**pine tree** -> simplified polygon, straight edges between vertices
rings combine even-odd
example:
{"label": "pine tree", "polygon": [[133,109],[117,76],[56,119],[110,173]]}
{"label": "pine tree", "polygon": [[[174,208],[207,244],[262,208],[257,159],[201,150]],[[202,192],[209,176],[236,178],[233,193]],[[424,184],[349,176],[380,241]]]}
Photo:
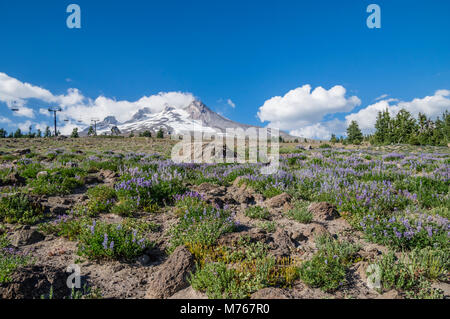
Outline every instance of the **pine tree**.
{"label": "pine tree", "polygon": [[408,143],[413,133],[416,134],[417,128],[416,119],[412,117],[411,113],[404,109],[401,109],[397,114],[394,120],[393,131],[393,143]]}
{"label": "pine tree", "polygon": [[446,110],[443,114],[443,135],[445,140],[444,143],[447,144],[450,142],[450,114],[448,110]]}
{"label": "pine tree", "polygon": [[23,135],[20,128],[18,128],[14,134],[14,138],[22,138],[23,136]]}
{"label": "pine tree", "polygon": [[111,129],[111,135],[119,136],[121,133],[118,127],[117,126],[113,126]]}
{"label": "pine tree", "polygon": [[78,128],[74,128],[71,134],[71,138],[79,138]]}
{"label": "pine tree", "polygon": [[334,144],[338,142],[338,139],[337,139],[335,134],[332,134],[330,140],[330,142]]}
{"label": "pine tree", "polygon": [[96,135],[94,129],[92,125],[91,125],[88,130],[87,136],[88,134],[88,136],[92,136]]}
{"label": "pine tree", "polygon": [[2,128],[0,128],[0,138],[5,138],[7,137],[7,133],[6,130],[5,130]]}
{"label": "pine tree", "polygon": [[44,137],[47,138],[51,137],[52,135],[51,131],[50,130],[49,126],[47,126],[45,130]]}
{"label": "pine tree", "polygon": [[390,115],[387,109],[385,111],[379,112],[378,111],[377,119],[375,124],[375,128],[374,141],[378,144],[390,144],[392,141],[392,125]]}
{"label": "pine tree", "polygon": [[159,138],[163,138],[164,137],[164,133],[162,129],[163,128],[160,128],[157,133],[157,136],[155,137]]}
{"label": "pine tree", "polygon": [[356,121],[352,121],[347,129],[347,138],[348,142],[354,144],[359,145],[362,141],[363,140],[363,136],[358,124]]}
{"label": "pine tree", "polygon": [[42,133],[40,129],[37,129],[37,134],[35,135],[39,138],[43,137],[42,136]]}

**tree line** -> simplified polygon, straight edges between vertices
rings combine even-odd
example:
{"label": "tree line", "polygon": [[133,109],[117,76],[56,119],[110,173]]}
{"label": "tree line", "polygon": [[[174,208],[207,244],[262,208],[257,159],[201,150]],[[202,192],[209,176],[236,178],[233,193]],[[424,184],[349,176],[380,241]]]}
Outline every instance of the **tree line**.
{"label": "tree line", "polygon": [[394,116],[391,116],[388,109],[378,112],[373,134],[363,135],[356,121],[352,121],[347,129],[347,138],[342,137],[338,138],[333,133],[329,142],[335,143],[340,142],[344,144],[360,144],[364,141],[374,145],[402,144],[421,145],[446,146],[450,140],[450,114],[446,109],[440,118],[439,115],[434,121],[423,113],[419,113],[417,119],[408,110],[402,109]]}
{"label": "tree line", "polygon": [[43,133],[40,129],[35,130],[37,131],[36,132],[32,131],[32,126],[30,126],[28,132],[23,132],[19,127],[16,131],[12,132],[12,131],[8,133],[5,129],[1,128],[0,129],[0,138],[37,138],[46,137],[44,138],[52,137],[53,135],[48,125]]}

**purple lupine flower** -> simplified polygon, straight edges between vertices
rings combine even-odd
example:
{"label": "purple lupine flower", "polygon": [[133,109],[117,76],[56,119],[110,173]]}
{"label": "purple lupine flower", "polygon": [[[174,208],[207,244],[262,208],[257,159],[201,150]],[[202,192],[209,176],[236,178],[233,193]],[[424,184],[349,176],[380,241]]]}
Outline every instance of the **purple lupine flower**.
{"label": "purple lupine flower", "polygon": [[106,250],[108,248],[107,243],[108,245],[108,236],[105,232],[104,236],[104,240],[102,244],[104,249]]}

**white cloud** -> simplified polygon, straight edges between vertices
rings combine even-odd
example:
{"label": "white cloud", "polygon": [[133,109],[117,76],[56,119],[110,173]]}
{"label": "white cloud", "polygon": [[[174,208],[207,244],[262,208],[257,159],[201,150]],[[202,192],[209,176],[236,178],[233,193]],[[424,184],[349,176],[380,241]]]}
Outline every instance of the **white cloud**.
{"label": "white cloud", "polygon": [[337,119],[332,119],[334,120],[314,124],[305,126],[298,129],[293,130],[289,131],[290,135],[303,137],[307,138],[327,140],[331,138],[331,134],[333,133],[337,135],[345,135],[346,127],[345,122]]}
{"label": "white cloud", "polygon": [[49,102],[54,100],[54,96],[47,90],[30,84],[21,82],[18,80],[7,75],[7,74],[0,72],[0,101],[5,102],[9,107],[16,106],[20,107],[24,105],[26,101],[24,100],[33,98]]}
{"label": "white cloud", "polygon": [[0,116],[0,123],[7,123],[5,124],[11,123],[11,120],[5,117]]}
{"label": "white cloud", "polygon": [[[67,105],[62,104],[64,115],[77,121],[80,120],[85,124],[89,124],[92,117],[96,117],[102,120],[108,116],[115,116],[120,123],[130,119],[137,111],[143,108],[148,108],[154,113],[162,111],[167,104],[177,108],[188,106],[195,99],[193,95],[189,93],[175,92],[160,93],[150,96],[145,96],[135,102],[114,100],[103,96],[100,96],[94,100],[88,99],[80,99],[84,102],[81,103],[77,92],[72,92],[72,98],[75,103]],[[67,96],[66,102],[70,100]]]}
{"label": "white cloud", "polygon": [[384,94],[374,99],[374,101],[376,101],[384,99],[389,96],[387,95],[389,94]]}
{"label": "white cloud", "polygon": [[346,97],[346,89],[342,86],[337,85],[328,90],[318,87],[311,91],[311,86],[307,84],[286,93],[283,97],[277,96],[265,101],[264,105],[260,107],[257,114],[261,122],[269,121],[269,127],[276,127],[283,130],[297,130],[314,124],[321,121],[325,115],[341,112],[347,112],[362,103],[357,96]]}
{"label": "white cloud", "polygon": [[378,112],[387,109],[393,117],[403,108],[409,111],[413,116],[417,118],[419,111],[434,119],[446,110],[450,110],[450,90],[438,90],[433,95],[414,99],[410,101],[399,101],[398,99],[390,98],[385,94],[377,98],[375,103],[345,116],[345,120],[335,119],[324,121],[325,116],[333,118],[337,113],[348,112],[362,103],[357,96],[345,97],[346,90],[341,86],[336,86],[327,91],[320,86],[312,91],[310,85],[305,85],[299,88],[290,91],[283,97],[278,96],[267,100],[259,110],[258,115],[261,121],[269,121],[268,127],[276,127],[288,131],[291,135],[311,138],[326,139],[330,138],[332,133],[339,135],[345,135],[347,127],[353,119],[357,121],[364,134],[373,132]]}
{"label": "white cloud", "polygon": [[374,127],[376,121],[376,117],[379,111],[382,111],[389,107],[389,101],[383,100],[368,106],[366,108],[362,109],[356,113],[350,114],[345,117],[347,124],[354,120],[359,124],[360,129],[365,130],[370,129]]}
{"label": "white cloud", "polygon": [[434,95],[421,98],[416,98],[409,102],[399,101],[396,99],[389,99],[380,101],[370,105],[363,109],[355,113],[347,115],[345,118],[348,125],[353,120],[357,121],[360,127],[365,133],[373,131],[378,112],[388,109],[389,113],[394,116],[403,108],[410,112],[416,119],[420,111],[433,119],[442,114],[446,110],[450,110],[450,90],[437,90]]}
{"label": "white cloud", "polygon": [[72,132],[74,128],[78,128],[78,132],[80,132],[80,125],[78,125],[72,122],[68,122],[70,123],[67,123],[63,126],[62,127],[58,127],[58,129],[61,133],[63,135],[70,135]]}
{"label": "white cloud", "polygon": [[29,120],[25,121],[27,122],[19,123],[18,126],[22,132],[23,133],[27,133],[29,131],[29,127],[32,126],[33,123]]}
{"label": "white cloud", "polygon": [[18,108],[19,109],[12,114],[15,116],[19,116],[31,118],[34,118],[34,110],[30,108],[23,106],[22,106]]}
{"label": "white cloud", "polygon": [[[56,106],[60,106],[63,110],[63,114],[58,113],[59,119],[71,119],[75,123],[81,120],[85,125],[89,124],[92,117],[96,117],[102,120],[108,116],[115,116],[118,121],[123,122],[130,119],[137,111],[145,107],[154,112],[162,111],[167,104],[177,108],[186,106],[193,102],[195,98],[191,93],[175,92],[163,92],[149,96],[145,96],[136,101],[131,102],[124,100],[120,101],[102,96],[92,99],[83,96],[79,90],[75,88],[68,89],[66,94],[56,95],[47,90],[37,86],[22,82],[5,74],[0,72],[0,102],[4,102],[10,107],[14,106],[19,108],[13,115],[33,118],[35,114],[33,109],[26,106],[29,99],[36,99]],[[44,115],[50,115],[46,108],[39,108],[39,114]],[[66,124],[67,130],[72,130],[75,124]]]}
{"label": "white cloud", "polygon": [[50,114],[48,110],[48,109],[45,108],[41,108],[40,107],[39,112],[41,115],[50,116]]}
{"label": "white cloud", "polygon": [[235,108],[236,105],[235,104],[231,99],[227,99],[227,103],[230,107]]}

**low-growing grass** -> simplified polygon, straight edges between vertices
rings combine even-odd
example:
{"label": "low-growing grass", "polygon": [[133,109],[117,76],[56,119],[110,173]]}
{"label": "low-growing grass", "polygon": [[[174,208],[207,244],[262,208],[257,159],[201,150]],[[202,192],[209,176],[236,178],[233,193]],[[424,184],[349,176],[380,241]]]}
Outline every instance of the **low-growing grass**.
{"label": "low-growing grass", "polygon": [[311,222],[313,219],[313,215],[312,213],[308,211],[307,206],[308,208],[308,203],[306,202],[296,202],[293,208],[286,213],[288,217],[301,223],[307,224]]}

